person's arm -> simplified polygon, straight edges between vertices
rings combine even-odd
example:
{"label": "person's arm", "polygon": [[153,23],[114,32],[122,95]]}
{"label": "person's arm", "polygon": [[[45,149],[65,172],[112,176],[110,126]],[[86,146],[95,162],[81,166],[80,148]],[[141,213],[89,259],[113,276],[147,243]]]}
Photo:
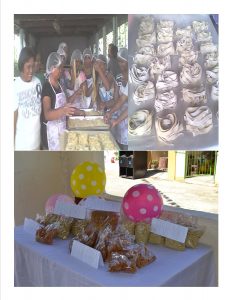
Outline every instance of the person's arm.
{"label": "person's arm", "polygon": [[100,78],[101,78],[103,86],[104,86],[107,91],[110,90],[112,84],[112,80],[111,76],[109,76],[112,74],[108,73],[109,74],[110,74],[108,77],[103,70],[101,68],[99,64],[99,63],[96,62],[94,65],[94,68],[97,73],[98,73]]}
{"label": "person's arm", "polygon": [[108,113],[109,113],[109,117],[111,117],[112,114],[120,109],[121,106],[127,101],[128,101],[128,96],[127,96],[123,94],[123,95],[120,96],[115,103]]}
{"label": "person's arm", "polygon": [[67,98],[67,102],[69,103],[73,103],[77,97],[81,95],[83,92],[84,90],[84,94],[85,93],[87,89],[87,85],[86,82],[83,82],[80,86],[73,94],[74,95],[72,95]]}
{"label": "person's arm", "polygon": [[14,139],[15,141],[16,129],[17,122],[18,116],[18,108],[15,112],[14,110]]}
{"label": "person's arm", "polygon": [[42,100],[43,109],[44,113],[45,120],[48,121],[57,120],[64,116],[73,116],[75,113],[76,109],[70,106],[70,104],[66,104],[66,105],[57,109],[52,109],[51,106],[51,98],[48,96],[44,96]]}
{"label": "person's arm", "polygon": [[117,125],[122,122],[122,121],[128,117],[128,109],[125,109],[120,115],[117,119],[111,120],[111,128],[115,127]]}

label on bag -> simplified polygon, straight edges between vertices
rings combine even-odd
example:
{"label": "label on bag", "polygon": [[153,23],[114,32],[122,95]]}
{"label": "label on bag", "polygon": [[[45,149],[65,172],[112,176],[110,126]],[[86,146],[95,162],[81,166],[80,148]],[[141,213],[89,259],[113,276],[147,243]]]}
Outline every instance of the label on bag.
{"label": "label on bag", "polygon": [[80,219],[85,219],[86,217],[86,208],[84,207],[69,203],[66,203],[57,201],[54,210],[54,214],[63,215],[67,217],[72,217]]}
{"label": "label on bag", "polygon": [[34,236],[36,235],[36,231],[42,226],[39,223],[31,219],[27,218],[25,218],[24,221],[24,231]]}
{"label": "label on bag", "polygon": [[172,223],[171,222],[155,218],[153,218],[152,221],[151,228],[151,232],[171,239],[177,241],[181,243],[183,243],[185,242],[188,230],[188,227]]}
{"label": "label on bag", "polygon": [[116,212],[120,212],[121,204],[121,202],[119,202],[107,200],[104,199],[96,196],[91,196],[84,200],[82,201],[77,205],[81,207],[86,207],[87,209],[96,210],[109,211]]}
{"label": "label on bag", "polygon": [[72,249],[71,251],[71,255],[76,258],[94,268],[98,270],[99,266],[104,266],[104,264],[101,252],[84,244],[79,242],[80,241],[73,241]]}

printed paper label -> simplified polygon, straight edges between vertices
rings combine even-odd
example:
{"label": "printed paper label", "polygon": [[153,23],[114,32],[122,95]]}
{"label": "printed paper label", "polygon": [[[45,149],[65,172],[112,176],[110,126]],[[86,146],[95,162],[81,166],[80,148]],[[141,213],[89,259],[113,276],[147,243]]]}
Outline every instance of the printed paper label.
{"label": "printed paper label", "polygon": [[31,219],[27,218],[25,218],[24,223],[24,231],[25,231],[30,234],[34,236],[35,236],[37,230],[41,227],[39,223]]}
{"label": "printed paper label", "polygon": [[99,266],[104,266],[103,260],[102,257],[101,252],[95,249],[83,244],[78,241],[73,241],[73,243],[71,253],[72,256],[89,265],[94,268],[98,269]]}
{"label": "printed paper label", "polygon": [[188,230],[188,228],[184,226],[172,223],[171,222],[155,218],[153,218],[152,221],[151,228],[151,232],[177,241],[183,243],[185,242]]}

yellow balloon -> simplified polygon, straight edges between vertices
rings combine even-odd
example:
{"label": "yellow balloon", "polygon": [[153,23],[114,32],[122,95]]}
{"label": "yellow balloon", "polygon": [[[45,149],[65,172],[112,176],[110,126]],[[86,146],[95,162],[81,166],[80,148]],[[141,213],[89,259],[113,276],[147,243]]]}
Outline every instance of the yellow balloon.
{"label": "yellow balloon", "polygon": [[83,198],[93,195],[98,195],[102,194],[105,190],[106,179],[106,175],[105,173],[97,163],[86,161],[88,162],[84,162],[76,167],[72,172],[70,180],[71,188],[76,197]]}

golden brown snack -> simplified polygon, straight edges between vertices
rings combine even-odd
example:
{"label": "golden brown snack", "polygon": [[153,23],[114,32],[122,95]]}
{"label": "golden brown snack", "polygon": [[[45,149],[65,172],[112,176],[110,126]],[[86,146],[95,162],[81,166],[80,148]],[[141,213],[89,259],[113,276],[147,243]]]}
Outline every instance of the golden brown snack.
{"label": "golden brown snack", "polygon": [[135,261],[132,261],[125,256],[125,255],[113,252],[111,255],[111,259],[109,263],[109,271],[112,272],[116,272],[121,271],[131,273],[135,273],[136,271],[136,265]]}
{"label": "golden brown snack", "polygon": [[44,224],[47,225],[51,224],[55,222],[59,221],[60,217],[60,215],[54,214],[51,213],[51,214],[46,215],[44,220]]}
{"label": "golden brown snack", "polygon": [[150,231],[150,224],[144,223],[145,222],[140,222],[136,224],[135,229],[135,239],[137,243],[142,243],[146,244],[148,242]]}
{"label": "golden brown snack", "polygon": [[189,227],[185,243],[185,246],[188,248],[196,248],[198,246],[199,240],[202,236],[204,233],[204,228],[199,226],[194,226],[196,227]]}
{"label": "golden brown snack", "polygon": [[181,251],[185,250],[185,243],[181,243],[177,241],[167,238],[165,238],[165,246],[172,249]]}
{"label": "golden brown snack", "polygon": [[46,244],[51,245],[53,242],[54,237],[56,237],[58,230],[59,222],[58,222],[45,226],[47,227],[42,227],[37,230],[36,233],[36,241]]}
{"label": "golden brown snack", "polygon": [[67,239],[70,233],[71,227],[73,222],[73,218],[61,216],[59,220],[60,226],[59,224],[57,235],[57,237],[64,240]]}
{"label": "golden brown snack", "polygon": [[74,220],[71,227],[71,234],[73,234],[75,236],[79,234],[82,230],[84,230],[89,223],[89,220],[74,219]]}
{"label": "golden brown snack", "polygon": [[155,244],[163,245],[165,242],[165,238],[163,236],[156,234],[155,234],[151,232],[150,233],[148,243]]}
{"label": "golden brown snack", "polygon": [[129,232],[130,234],[134,235],[135,233],[135,223],[129,220],[123,220],[122,225],[121,223],[122,228],[123,228]]}
{"label": "golden brown snack", "polygon": [[107,225],[109,225],[111,226],[113,231],[115,230],[118,223],[119,216],[118,214],[114,212],[104,211],[99,211],[95,210],[97,211],[92,211],[91,216],[91,221],[98,229],[102,229],[103,228]]}
{"label": "golden brown snack", "polygon": [[143,245],[141,245],[139,249],[138,258],[137,256],[136,265],[139,269],[140,268],[145,266],[156,260],[156,256],[155,256]]}

